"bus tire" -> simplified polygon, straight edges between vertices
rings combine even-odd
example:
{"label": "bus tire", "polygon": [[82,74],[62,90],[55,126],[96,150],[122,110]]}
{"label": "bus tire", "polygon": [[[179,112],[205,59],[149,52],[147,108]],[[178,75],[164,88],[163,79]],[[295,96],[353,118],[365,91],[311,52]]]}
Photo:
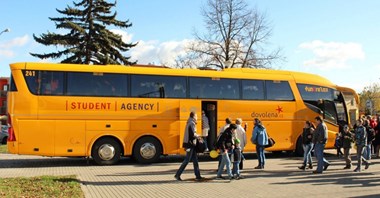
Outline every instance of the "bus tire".
{"label": "bus tire", "polygon": [[119,143],[113,138],[109,137],[105,137],[107,138],[102,138],[96,141],[92,148],[92,150],[91,155],[97,165],[111,165],[115,164],[120,160],[121,154],[121,147]]}
{"label": "bus tire", "polygon": [[302,138],[303,137],[299,136],[296,143],[295,155],[300,157],[303,156],[304,152],[303,149]]}
{"label": "bus tire", "polygon": [[143,164],[147,164],[157,162],[159,158],[162,153],[162,147],[160,143],[156,138],[152,137],[143,137],[138,140],[135,144],[133,150],[133,156],[136,161]]}

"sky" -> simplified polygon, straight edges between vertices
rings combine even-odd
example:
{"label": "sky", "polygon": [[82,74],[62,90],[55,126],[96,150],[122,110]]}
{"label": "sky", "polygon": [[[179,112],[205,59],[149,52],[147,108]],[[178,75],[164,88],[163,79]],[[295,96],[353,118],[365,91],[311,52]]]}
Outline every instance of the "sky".
{"label": "sky", "polygon": [[[320,0],[316,1],[306,0],[247,0],[250,6],[264,14],[272,29],[272,34],[264,48],[270,51],[281,47],[281,55],[286,59],[273,65],[274,69],[297,71],[317,74],[326,78],[338,85],[352,88],[358,92],[362,91],[364,87],[374,83],[380,83],[380,0]],[[173,63],[177,56],[184,53],[184,46],[194,38],[194,31],[203,32],[205,26],[200,8],[206,4],[207,0],[117,0],[117,6],[112,10],[117,12],[117,20],[128,20],[132,23],[132,27],[125,29],[110,28],[115,32],[121,34],[125,42],[138,42],[138,45],[127,53],[133,60],[137,60],[139,64],[156,63],[154,64]],[[68,5],[73,6],[73,1],[61,0],[1,0],[2,8],[0,15],[0,32],[8,28],[11,30],[0,34],[0,77],[10,77],[9,64],[17,62],[59,62],[59,60],[41,60],[32,56],[28,53],[45,53],[58,50],[54,47],[44,46],[34,41],[33,34],[38,36],[44,33],[51,32],[59,33],[63,30],[55,30],[55,24],[48,17],[62,17],[55,9],[63,9]]]}

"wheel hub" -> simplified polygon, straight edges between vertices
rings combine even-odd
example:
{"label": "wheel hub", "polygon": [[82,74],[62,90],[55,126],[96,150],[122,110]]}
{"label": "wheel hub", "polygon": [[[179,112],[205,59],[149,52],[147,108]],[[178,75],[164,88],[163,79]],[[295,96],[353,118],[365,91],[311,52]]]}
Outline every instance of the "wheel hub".
{"label": "wheel hub", "polygon": [[154,157],[156,154],[156,146],[155,148],[154,144],[150,143],[144,143],[140,148],[140,153],[142,157],[146,159],[150,159]]}
{"label": "wheel hub", "polygon": [[105,144],[99,147],[99,157],[103,160],[111,160],[115,155],[115,148],[110,144]]}

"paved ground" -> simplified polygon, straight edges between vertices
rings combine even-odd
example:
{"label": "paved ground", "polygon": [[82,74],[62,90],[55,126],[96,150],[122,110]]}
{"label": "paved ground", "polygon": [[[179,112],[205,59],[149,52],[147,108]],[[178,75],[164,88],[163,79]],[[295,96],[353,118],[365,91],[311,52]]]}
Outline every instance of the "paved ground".
{"label": "paved ground", "polygon": [[344,162],[342,158],[338,158],[330,154],[326,158],[333,164],[323,174],[313,175],[310,170],[301,171],[297,168],[300,164],[301,158],[289,156],[285,154],[279,155],[268,154],[266,170],[256,170],[252,168],[258,163],[255,154],[249,155],[245,162],[245,168],[241,173],[247,178],[240,180],[215,180],[217,161],[211,160],[207,157],[201,157],[200,167],[202,176],[207,178],[201,182],[195,181],[191,163],[182,176],[183,182],[176,181],[173,177],[183,158],[179,157],[163,157],[160,163],[150,165],[140,165],[127,158],[123,159],[119,165],[111,166],[96,166],[91,163],[87,164],[85,159],[79,158],[53,158],[4,154],[0,154],[0,177],[9,177],[49,175],[77,175],[82,184],[82,188],[87,198],[97,197],[184,197],[284,197],[380,197],[380,159],[373,159],[370,168],[360,173],[355,173],[351,170],[343,170]]}

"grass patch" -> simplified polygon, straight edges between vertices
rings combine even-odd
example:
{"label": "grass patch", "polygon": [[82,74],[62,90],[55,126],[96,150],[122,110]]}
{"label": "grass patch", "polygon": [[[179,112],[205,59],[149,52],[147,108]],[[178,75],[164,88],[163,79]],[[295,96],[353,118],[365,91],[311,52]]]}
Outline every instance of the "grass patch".
{"label": "grass patch", "polygon": [[8,145],[1,145],[0,143],[0,153],[8,153],[7,146]]}
{"label": "grass patch", "polygon": [[80,183],[79,182],[74,175],[69,176],[48,176],[32,177],[28,178],[24,177],[12,178],[0,178],[0,197],[26,197],[30,198],[39,197],[68,197],[83,198],[84,195],[80,187]]}

